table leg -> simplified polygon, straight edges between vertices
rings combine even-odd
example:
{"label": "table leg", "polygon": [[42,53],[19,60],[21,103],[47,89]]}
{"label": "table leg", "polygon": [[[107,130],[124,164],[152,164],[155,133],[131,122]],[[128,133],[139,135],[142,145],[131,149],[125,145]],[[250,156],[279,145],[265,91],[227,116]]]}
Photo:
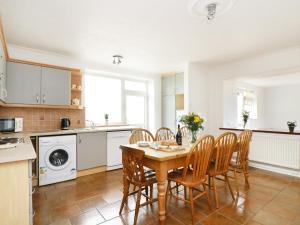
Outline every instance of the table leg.
{"label": "table leg", "polygon": [[167,174],[168,170],[164,168],[160,168],[160,170],[156,172],[157,179],[158,183],[157,182],[158,192],[158,197],[159,219],[160,225],[164,225],[165,224],[166,216],[166,188]]}

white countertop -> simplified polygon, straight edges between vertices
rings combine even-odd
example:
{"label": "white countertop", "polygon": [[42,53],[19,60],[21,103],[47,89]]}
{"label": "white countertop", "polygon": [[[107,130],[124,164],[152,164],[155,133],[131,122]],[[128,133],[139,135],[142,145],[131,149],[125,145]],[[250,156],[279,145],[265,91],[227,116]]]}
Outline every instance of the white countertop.
{"label": "white countertop", "polygon": [[23,132],[19,133],[1,134],[0,132],[0,137],[13,137],[24,138],[24,143],[19,143],[16,147],[5,149],[0,149],[0,164],[3,163],[26,160],[35,159],[36,157],[36,153],[30,139],[30,136],[46,136],[55,135],[76,134],[80,133],[101,132],[111,132],[116,131],[131,130],[136,127],[125,125],[127,126],[106,126],[91,128],[83,128],[64,130],[60,130],[32,132]]}

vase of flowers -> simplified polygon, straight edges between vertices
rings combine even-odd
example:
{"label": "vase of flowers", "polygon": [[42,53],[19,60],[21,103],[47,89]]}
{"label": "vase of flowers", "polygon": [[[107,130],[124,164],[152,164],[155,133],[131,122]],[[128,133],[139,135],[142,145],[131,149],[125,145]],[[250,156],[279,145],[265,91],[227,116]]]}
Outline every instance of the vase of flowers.
{"label": "vase of flowers", "polygon": [[288,121],[287,123],[290,133],[293,133],[295,128],[297,125],[296,126],[296,121]]}
{"label": "vase of flowers", "polygon": [[242,112],[243,122],[243,124],[244,130],[248,121],[250,112],[245,110]]}
{"label": "vase of flowers", "polygon": [[203,125],[204,119],[199,115],[192,112],[191,112],[186,115],[184,115],[180,118],[180,122],[184,124],[187,127],[191,134],[191,143],[195,143],[197,139],[197,133],[201,128],[202,130],[204,129]]}

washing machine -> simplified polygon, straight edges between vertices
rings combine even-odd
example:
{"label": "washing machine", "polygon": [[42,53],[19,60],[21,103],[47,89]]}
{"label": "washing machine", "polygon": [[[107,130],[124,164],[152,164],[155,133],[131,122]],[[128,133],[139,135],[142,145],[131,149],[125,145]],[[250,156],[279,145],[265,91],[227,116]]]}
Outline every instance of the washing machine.
{"label": "washing machine", "polygon": [[54,136],[40,137],[39,140],[39,186],[70,180],[76,178],[76,135],[64,135],[60,136]]}

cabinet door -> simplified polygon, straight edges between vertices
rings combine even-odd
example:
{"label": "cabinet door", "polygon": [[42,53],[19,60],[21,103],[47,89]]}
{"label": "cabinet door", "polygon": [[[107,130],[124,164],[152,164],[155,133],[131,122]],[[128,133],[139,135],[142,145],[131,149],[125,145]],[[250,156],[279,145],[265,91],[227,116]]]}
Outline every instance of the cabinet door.
{"label": "cabinet door", "polygon": [[2,45],[0,45],[0,100],[5,100],[6,94],[6,60],[4,55],[4,51],[3,50]]}
{"label": "cabinet door", "polygon": [[9,103],[32,104],[40,104],[40,93],[41,71],[41,67],[32,65],[23,64],[19,63],[7,62],[7,74],[6,78],[7,90],[7,95],[6,102]]}
{"label": "cabinet door", "polygon": [[71,89],[71,75],[70,71],[42,67],[41,89],[41,103],[43,104],[56,105],[70,105],[71,103],[71,97],[70,99],[71,92],[70,87]]}
{"label": "cabinet door", "polygon": [[165,95],[175,95],[175,76],[165,76],[167,77],[162,77],[162,93],[163,97]]}
{"label": "cabinet door", "polygon": [[106,132],[92,132],[90,133],[81,133],[77,135],[77,170],[83,170],[106,165]]}
{"label": "cabinet door", "polygon": [[162,99],[162,126],[170,128],[173,132],[176,132],[176,114],[175,107],[176,109],[175,100],[175,95],[171,95],[167,96],[163,96]]}

